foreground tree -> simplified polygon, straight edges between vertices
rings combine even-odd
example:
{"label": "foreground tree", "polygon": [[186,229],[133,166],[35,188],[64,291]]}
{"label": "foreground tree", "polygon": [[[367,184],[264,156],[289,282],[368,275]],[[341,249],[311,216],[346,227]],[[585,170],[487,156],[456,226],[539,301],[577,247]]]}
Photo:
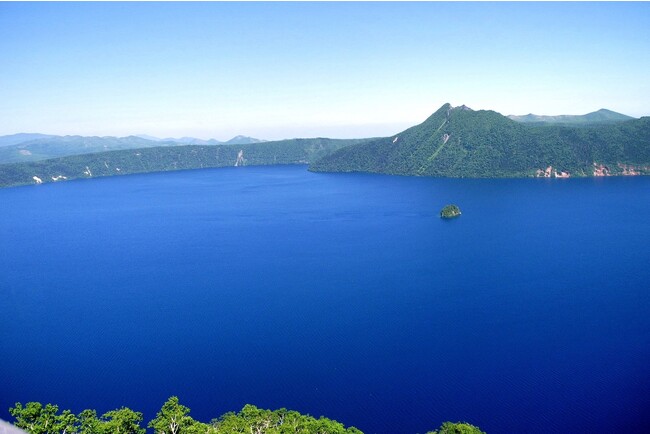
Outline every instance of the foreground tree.
{"label": "foreground tree", "polygon": [[467,423],[463,422],[452,423],[450,422],[445,422],[437,431],[433,431],[426,434],[486,434],[477,427]]}
{"label": "foreground tree", "polygon": [[95,410],[86,409],[82,411],[79,415],[78,419],[79,423],[78,434],[96,434],[100,432],[102,422],[98,419],[97,414]]}
{"label": "foreground tree", "polygon": [[24,408],[19,402],[13,407],[9,409],[10,414],[16,418],[16,426],[34,434],[65,434],[75,432],[75,425],[78,419],[68,410],[57,416],[58,406],[50,404],[46,404],[44,408],[40,402],[28,402]]}
{"label": "foreground tree", "polygon": [[257,434],[291,434],[295,433],[314,434],[363,434],[359,430],[353,427],[345,428],[343,424],[323,417],[317,419],[308,415],[303,415],[298,412],[288,410],[283,408],[275,411],[260,409],[250,404],[245,406],[239,413],[230,412],[223,415],[218,419],[211,421],[214,434],[248,433]]}
{"label": "foreground tree", "polygon": [[102,418],[99,428],[99,434],[109,433],[122,434],[145,434],[146,430],[139,426],[143,419],[143,416],[141,412],[136,412],[123,406],[122,408],[105,413]]}
{"label": "foreground tree", "polygon": [[161,409],[157,414],[156,418],[149,422],[148,427],[153,428],[156,434],[199,434],[208,432],[209,426],[194,420],[189,415],[190,409],[180,404],[178,397],[174,396],[168,399],[163,405]]}

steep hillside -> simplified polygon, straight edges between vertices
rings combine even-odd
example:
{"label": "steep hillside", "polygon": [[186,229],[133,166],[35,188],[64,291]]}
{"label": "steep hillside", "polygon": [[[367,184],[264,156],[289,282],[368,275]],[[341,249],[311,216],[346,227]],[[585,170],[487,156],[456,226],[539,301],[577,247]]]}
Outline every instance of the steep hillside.
{"label": "steep hillside", "polygon": [[464,106],[456,107],[446,104],[421,124],[388,138],[383,138],[339,150],[313,163],[309,170],[329,172],[370,172],[402,175],[460,177],[590,176],[600,174],[599,169],[603,167],[603,174],[650,174],[650,117],[613,124],[584,127],[527,125],[513,121],[493,111],[474,111]]}
{"label": "steep hillside", "polygon": [[34,162],[4,164],[0,165],[0,187],[29,184],[36,184],[74,179],[152,172],[233,166],[287,164],[307,164],[341,147],[362,142],[364,140],[341,140],[318,138],[316,139],[299,139],[239,145],[198,146],[194,145],[145,148],[105,152],[70,156]]}

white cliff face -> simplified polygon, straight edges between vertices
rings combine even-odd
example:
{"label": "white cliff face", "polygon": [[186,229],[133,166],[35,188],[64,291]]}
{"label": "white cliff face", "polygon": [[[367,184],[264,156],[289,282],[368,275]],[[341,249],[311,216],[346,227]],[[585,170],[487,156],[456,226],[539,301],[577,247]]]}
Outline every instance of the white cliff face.
{"label": "white cliff face", "polygon": [[238,153],[236,162],[235,163],[235,167],[242,166],[244,165],[244,157],[243,150],[240,150]]}
{"label": "white cliff face", "polygon": [[594,168],[593,171],[593,175],[594,177],[607,176],[611,176],[611,173],[609,167],[608,167],[603,164],[601,164],[594,162],[593,164]]}
{"label": "white cliff face", "polygon": [[571,173],[564,171],[559,171],[551,166],[548,166],[545,170],[541,169],[536,170],[535,177],[552,178],[567,178],[571,177]]}

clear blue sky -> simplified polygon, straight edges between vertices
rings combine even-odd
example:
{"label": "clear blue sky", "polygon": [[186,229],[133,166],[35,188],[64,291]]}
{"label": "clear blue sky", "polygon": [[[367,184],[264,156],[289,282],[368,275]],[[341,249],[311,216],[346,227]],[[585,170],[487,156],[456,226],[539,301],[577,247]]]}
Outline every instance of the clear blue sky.
{"label": "clear blue sky", "polygon": [[360,137],[390,135],[421,121],[446,102],[510,114],[584,114],[604,107],[637,117],[650,114],[650,3],[183,3],[4,3],[0,3],[0,135],[22,132],[94,135],[150,134],[161,137],[178,136],[225,139],[241,134],[268,139],[295,137]]}

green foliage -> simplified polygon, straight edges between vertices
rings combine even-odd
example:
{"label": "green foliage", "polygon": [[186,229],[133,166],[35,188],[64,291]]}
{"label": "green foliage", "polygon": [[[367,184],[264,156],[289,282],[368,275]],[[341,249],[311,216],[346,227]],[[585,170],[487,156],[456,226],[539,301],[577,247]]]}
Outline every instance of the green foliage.
{"label": "green foliage", "polygon": [[316,419],[308,415],[303,415],[295,411],[290,411],[283,408],[275,411],[260,409],[252,405],[247,405],[238,413],[228,412],[211,423],[215,434],[225,434],[245,432],[272,434],[286,434],[293,433],[316,434],[324,433],[331,434],[363,434],[355,427],[346,428],[340,423],[323,417]]}
{"label": "green foliage", "polygon": [[38,402],[28,402],[24,408],[20,402],[8,410],[16,419],[15,425],[31,434],[68,434],[72,433],[89,434],[110,434],[114,433],[127,434],[143,434],[147,431],[139,426],[143,419],[142,413],[133,411],[125,407],[107,412],[98,420],[95,410],[84,410],[77,417],[69,410],[65,410],[58,415],[58,406],[50,404],[43,406]]}
{"label": "green foliage", "polygon": [[78,432],[80,434],[92,434],[99,433],[101,429],[102,422],[97,418],[97,414],[95,410],[86,409],[82,411],[79,415],[78,419],[79,423]]}
{"label": "green foliage", "polygon": [[38,402],[28,402],[24,408],[19,402],[13,407],[9,409],[10,414],[16,419],[15,425],[33,434],[54,434],[66,432],[73,432],[72,428],[77,421],[74,415],[72,415],[68,409],[61,414],[57,416],[58,406],[50,404],[43,405]]}
{"label": "green foliage", "polygon": [[[207,424],[196,421],[189,416],[190,409],[180,404],[178,397],[172,396],[164,404],[154,419],[149,422],[148,427],[153,428],[156,434],[233,434],[237,433],[272,434],[364,434],[354,426],[346,428],[342,423],[323,417],[317,418],[284,408],[276,410],[265,410],[249,404],[244,406],[239,413],[229,412]],[[16,420],[15,425],[31,434],[145,434],[145,429],[140,426],[143,419],[142,414],[125,407],[107,412],[99,419],[95,410],[86,409],[76,416],[66,409],[59,415],[57,405],[48,404],[44,407],[39,402],[28,402],[24,408],[20,402],[8,410]],[[438,431],[433,431],[427,434],[485,434],[476,427],[466,423],[455,423],[445,422]]]}
{"label": "green foliage", "polygon": [[493,111],[473,111],[463,107],[453,108],[447,103],[421,124],[389,138],[378,139],[340,149],[311,164],[310,170],[324,172],[368,172],[420,176],[490,178],[535,176],[536,171],[551,166],[556,170],[568,172],[573,176],[592,176],[594,162],[609,165],[614,175],[623,172],[618,163],[634,165],[640,173],[650,174],[650,118],[607,124],[593,124],[581,127],[554,125],[542,126],[515,122]]}
{"label": "green foliage", "polygon": [[0,164],[0,187],[17,185],[34,184],[34,175],[45,183],[52,182],[56,179],[71,179],[110,176],[140,173],[234,166],[238,159],[239,151],[243,153],[243,165],[307,164],[343,146],[365,142],[361,140],[340,140],[317,138],[315,139],[299,139],[238,145],[205,145],[169,146],[123,150],[70,156],[26,163]]}
{"label": "green foliage", "polygon": [[467,423],[461,422],[453,423],[449,422],[445,422],[437,431],[432,431],[426,434],[486,434],[477,427]]}
{"label": "green foliage", "polygon": [[147,431],[139,426],[143,419],[142,412],[135,412],[127,407],[125,407],[105,413],[101,419],[99,434],[117,433],[122,434],[143,434]]}
{"label": "green foliage", "polygon": [[163,405],[161,409],[157,414],[156,418],[149,422],[148,427],[154,429],[155,434],[182,434],[203,433],[207,432],[208,426],[196,421],[189,416],[190,409],[180,404],[178,397],[174,396],[168,399]]}

